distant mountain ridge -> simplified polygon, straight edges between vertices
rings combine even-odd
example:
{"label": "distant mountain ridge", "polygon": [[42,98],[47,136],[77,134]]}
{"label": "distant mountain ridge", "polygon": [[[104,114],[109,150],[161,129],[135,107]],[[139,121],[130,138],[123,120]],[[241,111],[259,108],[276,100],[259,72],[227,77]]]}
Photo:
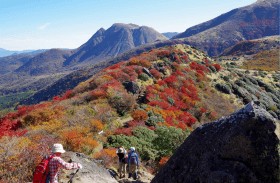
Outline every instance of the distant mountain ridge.
{"label": "distant mountain ridge", "polygon": [[175,32],[166,32],[161,34],[163,34],[163,35],[170,39],[175,36],[181,33]]}
{"label": "distant mountain ridge", "polygon": [[48,49],[31,50],[16,51],[12,51],[1,48],[0,49],[0,58],[3,57],[14,55],[25,54],[32,55],[36,55],[36,54],[44,52],[48,50]]}
{"label": "distant mountain ridge", "polygon": [[173,37],[172,39],[178,39],[191,42],[196,46],[201,49],[208,52],[209,56],[216,56],[222,52],[225,49],[233,45],[239,41],[249,40],[264,37],[264,36],[279,35],[279,0],[260,0],[250,5],[232,10],[213,19],[208,21],[189,28],[184,32]]}

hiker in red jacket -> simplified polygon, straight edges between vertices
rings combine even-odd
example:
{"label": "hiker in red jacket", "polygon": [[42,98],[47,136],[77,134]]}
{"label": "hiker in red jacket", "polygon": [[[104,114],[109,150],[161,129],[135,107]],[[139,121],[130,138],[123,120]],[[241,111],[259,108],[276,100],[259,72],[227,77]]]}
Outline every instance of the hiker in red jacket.
{"label": "hiker in red jacket", "polygon": [[82,165],[78,163],[67,163],[60,158],[61,154],[66,152],[64,150],[62,145],[60,144],[54,144],[51,150],[52,153],[51,156],[54,155],[56,155],[50,160],[49,165],[50,176],[47,178],[46,183],[58,183],[58,177],[60,168],[66,169],[68,170],[75,169],[77,168],[82,169]]}

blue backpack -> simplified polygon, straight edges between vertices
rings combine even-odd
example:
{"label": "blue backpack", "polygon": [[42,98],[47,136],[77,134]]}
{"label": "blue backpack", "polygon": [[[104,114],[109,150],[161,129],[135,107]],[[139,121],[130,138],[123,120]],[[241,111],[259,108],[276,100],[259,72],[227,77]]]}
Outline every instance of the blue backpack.
{"label": "blue backpack", "polygon": [[137,165],[137,160],[136,155],[134,152],[130,157],[130,164],[133,165]]}

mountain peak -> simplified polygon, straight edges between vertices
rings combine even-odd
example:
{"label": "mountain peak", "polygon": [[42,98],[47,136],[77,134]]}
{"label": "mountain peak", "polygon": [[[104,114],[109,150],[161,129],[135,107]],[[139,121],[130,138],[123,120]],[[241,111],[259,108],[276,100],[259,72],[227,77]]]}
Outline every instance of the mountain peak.
{"label": "mountain peak", "polygon": [[135,24],[129,23],[131,24],[118,23],[114,23],[111,27],[125,28],[134,29],[141,27],[140,26]]}
{"label": "mountain peak", "polygon": [[96,32],[105,32],[106,30],[102,27]]}
{"label": "mountain peak", "polygon": [[134,24],[115,23],[111,27],[106,30],[102,28],[97,31],[87,42],[80,47],[73,51],[75,53],[71,57],[64,62],[64,65],[74,65],[79,63],[82,67],[84,63],[90,64],[98,62],[118,55],[129,49],[133,48],[142,44],[154,42],[157,40],[168,40],[168,38],[164,36],[152,28],[147,26],[141,26]]}

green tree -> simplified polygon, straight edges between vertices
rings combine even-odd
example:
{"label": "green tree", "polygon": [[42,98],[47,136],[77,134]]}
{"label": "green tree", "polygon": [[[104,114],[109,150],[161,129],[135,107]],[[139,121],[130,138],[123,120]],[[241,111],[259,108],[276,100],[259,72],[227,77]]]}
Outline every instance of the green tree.
{"label": "green tree", "polygon": [[183,142],[190,133],[190,131],[183,131],[182,129],[174,127],[170,127],[163,126],[156,128],[154,131],[157,136],[153,141],[153,147],[160,152],[160,156],[168,156],[172,155]]}

